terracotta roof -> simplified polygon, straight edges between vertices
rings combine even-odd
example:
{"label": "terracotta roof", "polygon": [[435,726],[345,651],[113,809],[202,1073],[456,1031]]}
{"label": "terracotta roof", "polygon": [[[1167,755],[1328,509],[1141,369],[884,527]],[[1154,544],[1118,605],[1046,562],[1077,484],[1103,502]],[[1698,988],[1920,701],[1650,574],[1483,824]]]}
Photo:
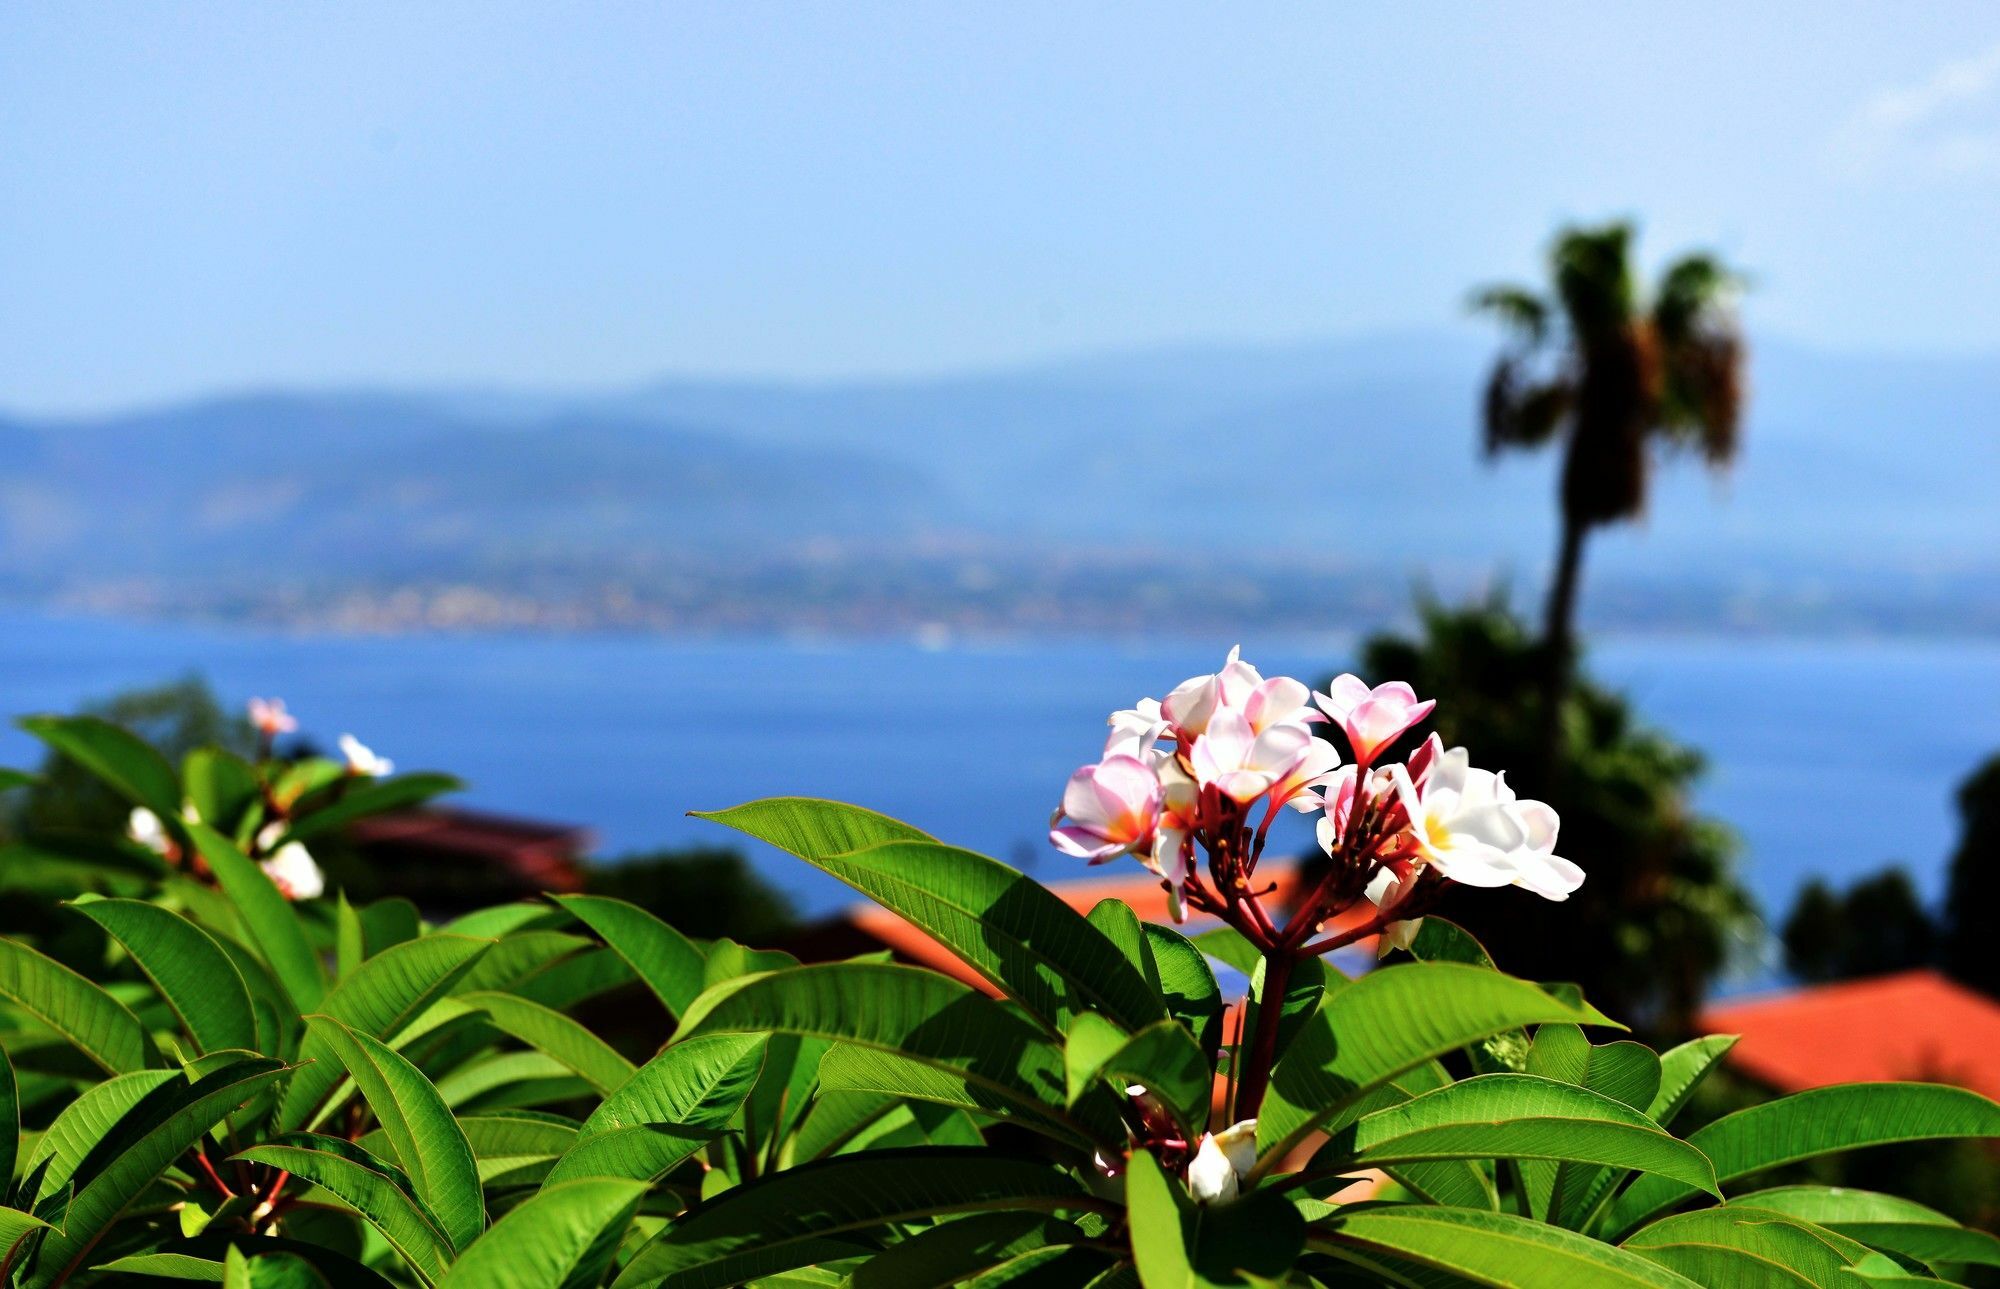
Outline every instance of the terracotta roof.
{"label": "terracotta roof", "polygon": [[[813,930],[824,937],[837,928],[849,928],[897,954],[898,958],[932,968],[993,993],[989,985],[948,949],[898,915],[867,901],[854,905],[832,923]],[[1140,870],[1045,884],[1074,910],[1084,914],[1102,900],[1113,899],[1126,903],[1141,920],[1171,926],[1166,894],[1158,879]],[[1295,868],[1266,865],[1259,874],[1267,873],[1278,882],[1276,903],[1282,908],[1294,893]],[[1213,917],[1197,916],[1178,929],[1184,934],[1195,935],[1221,924]],[[1369,909],[1352,911],[1340,924],[1359,920]],[[1363,940],[1358,947],[1365,948],[1373,941]]]}
{"label": "terracotta roof", "polygon": [[587,829],[443,806],[433,806],[367,817],[351,825],[348,836],[358,846],[379,856],[410,857],[481,867],[511,874],[535,888],[564,891],[580,890],[579,858],[593,843]]}
{"label": "terracotta roof", "polygon": [[1908,1079],[1948,1082],[2000,1099],[2000,1003],[1931,971],[1913,971],[1877,978],[1804,988],[1776,996],[1719,1004],[1704,1011],[1697,1022],[1704,1031],[1742,1035],[1729,1060],[1744,1073],[1784,1093],[1837,1083]]}

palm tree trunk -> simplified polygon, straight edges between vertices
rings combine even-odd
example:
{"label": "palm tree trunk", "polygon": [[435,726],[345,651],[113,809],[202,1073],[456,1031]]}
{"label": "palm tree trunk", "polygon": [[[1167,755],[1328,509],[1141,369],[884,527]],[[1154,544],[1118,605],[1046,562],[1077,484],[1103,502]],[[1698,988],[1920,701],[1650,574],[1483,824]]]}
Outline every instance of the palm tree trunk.
{"label": "palm tree trunk", "polygon": [[1563,752],[1561,710],[1573,670],[1574,654],[1574,619],[1584,543],[1588,525],[1565,507],[1555,576],[1548,595],[1544,633],[1544,653],[1542,763],[1545,775],[1552,775]]}

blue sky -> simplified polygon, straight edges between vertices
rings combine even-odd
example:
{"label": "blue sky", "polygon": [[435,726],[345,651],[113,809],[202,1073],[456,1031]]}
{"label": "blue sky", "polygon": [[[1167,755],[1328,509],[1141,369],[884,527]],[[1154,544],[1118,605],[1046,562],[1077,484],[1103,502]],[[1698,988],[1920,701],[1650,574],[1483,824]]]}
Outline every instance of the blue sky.
{"label": "blue sky", "polygon": [[1753,323],[1764,331],[1835,347],[2000,351],[2000,5],[1952,4],[1182,6],[1170,4],[335,4],[69,5],[14,2],[0,16],[0,408],[40,411],[98,408],[248,385],[455,382],[596,387],[680,372],[808,376],[930,372],[1174,341],[1294,339],[1451,324],[1471,283],[1526,271],[1555,221],[1627,211],[1644,217],[1652,254],[1713,243],[1756,271]]}

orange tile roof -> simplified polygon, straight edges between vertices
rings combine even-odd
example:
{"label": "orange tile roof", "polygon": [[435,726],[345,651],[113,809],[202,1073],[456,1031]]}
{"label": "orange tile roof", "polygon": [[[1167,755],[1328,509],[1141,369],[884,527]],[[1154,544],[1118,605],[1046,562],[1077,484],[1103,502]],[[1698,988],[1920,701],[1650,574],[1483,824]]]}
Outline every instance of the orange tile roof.
{"label": "orange tile roof", "polygon": [[[894,913],[866,901],[850,908],[843,916],[848,923],[907,961],[925,965],[992,993],[990,985],[933,938]],[[1103,899],[1114,899],[1126,903],[1142,921],[1171,925],[1166,895],[1159,879],[1141,871],[1129,874],[1111,874],[1046,884],[1074,910],[1084,914]],[[1283,908],[1294,893],[1295,868],[1267,865],[1264,870],[1278,882],[1274,905]],[[1191,936],[1221,924],[1212,917],[1196,916],[1178,930]],[[1338,919],[1336,926],[1350,925],[1372,911],[1363,906]],[[1360,950],[1372,946],[1372,938],[1358,942]]]}
{"label": "orange tile roof", "polygon": [[1729,1060],[1742,1072],[1783,1092],[1845,1082],[1911,1079],[1948,1082],[2000,1099],[2000,1003],[1931,971],[1920,970],[1864,980],[1804,988],[1776,996],[1720,1004],[1703,1011],[1697,1025],[1706,1032],[1742,1035]]}

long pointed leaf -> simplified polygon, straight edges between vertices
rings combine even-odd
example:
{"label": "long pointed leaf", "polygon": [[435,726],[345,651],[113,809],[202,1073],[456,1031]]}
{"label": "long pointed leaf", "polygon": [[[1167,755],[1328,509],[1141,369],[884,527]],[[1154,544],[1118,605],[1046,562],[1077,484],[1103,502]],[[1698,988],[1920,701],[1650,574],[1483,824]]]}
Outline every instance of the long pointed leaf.
{"label": "long pointed leaf", "polygon": [[922,837],[889,835],[872,845],[831,851],[825,845],[872,833],[893,834],[878,815],[829,802],[795,798],[768,800],[702,815],[779,846],[837,877],[922,929],[1056,1030],[1066,1030],[1070,1018],[1082,1010],[1099,1011],[1133,1031],[1168,1015],[1158,992],[1102,932],[1045,887],[1003,863]]}
{"label": "long pointed leaf", "polygon": [[1335,1243],[1406,1259],[1485,1285],[1538,1289],[1546,1285],[1566,1289],[1701,1289],[1700,1284],[1640,1256],[1581,1235],[1515,1215],[1467,1209],[1399,1206],[1342,1210],[1324,1223]]}
{"label": "long pointed leaf", "polygon": [[203,823],[185,825],[199,852],[242,917],[261,955],[300,1014],[318,1008],[325,993],[323,970],[291,905],[264,871],[227,838]]}
{"label": "long pointed leaf", "polygon": [[[1813,1089],[1735,1112],[1695,1132],[1686,1140],[1708,1156],[1723,1184],[1771,1167],[1859,1147],[1903,1141],[1961,1137],[2000,1137],[2000,1105],[1965,1089],[1922,1083],[1864,1083]],[[1657,1175],[1642,1177],[1612,1202],[1603,1220],[1604,1232],[1619,1237],[1652,1216],[1698,1193],[1687,1185]]]}
{"label": "long pointed leaf", "polygon": [[1454,1083],[1364,1117],[1336,1139],[1353,1167],[1364,1167],[1416,1160],[1464,1158],[1498,1158],[1572,1160],[1657,1173],[1719,1196],[1713,1169],[1700,1151],[1661,1130],[1641,1113],[1616,1100],[1574,1085],[1530,1075],[1494,1074]]}
{"label": "long pointed leaf", "polygon": [[643,1182],[603,1179],[572,1181],[543,1190],[496,1221],[490,1229],[462,1253],[442,1283],[442,1289],[481,1289],[514,1284],[556,1287],[568,1284],[594,1251],[604,1251],[607,1234],[614,1239],[629,1221],[647,1188]]}
{"label": "long pointed leaf", "polygon": [[1006,1157],[985,1149],[924,1149],[876,1152],[807,1164],[729,1191],[671,1224],[632,1259],[615,1283],[622,1289],[655,1284],[671,1289],[726,1285],[823,1260],[827,1239],[917,1218],[964,1211],[1010,1208],[1048,1210],[1089,1208],[1094,1203],[1067,1173],[1043,1163]]}
{"label": "long pointed leaf", "polygon": [[19,726],[92,773],[134,804],[146,807],[165,821],[179,817],[182,790],[172,765],[157,750],[128,730],[96,717],[33,716],[19,720]]}
{"label": "long pointed leaf", "polygon": [[[349,1029],[385,1041],[390,1040],[453,988],[490,948],[492,941],[448,934],[434,934],[392,945],[371,957],[325,996],[320,1011]],[[301,1062],[310,1061],[290,1081],[280,1109],[279,1124],[288,1129],[308,1126],[323,1117],[342,1075],[338,1062],[322,1059],[330,1054],[323,1038],[309,1033],[301,1049]]]}
{"label": "long pointed leaf", "polygon": [[[988,1113],[1014,1112],[1044,1123],[1067,1122],[1061,1053],[998,1003],[937,973],[892,964],[831,963],[736,979],[710,989],[692,1005],[678,1035],[681,1039],[712,1033],[796,1034],[887,1053],[960,1081]],[[1089,1136],[1072,1129],[1081,1145]]]}
{"label": "long pointed leaf", "polygon": [[575,1071],[602,1097],[624,1085],[636,1072],[635,1067],[614,1049],[576,1021],[553,1010],[514,995],[493,991],[457,994],[453,1001],[484,1012],[492,1025],[507,1034],[548,1055]]}
{"label": "long pointed leaf", "polygon": [[1493,1033],[1532,1023],[1609,1024],[1590,1007],[1565,1004],[1531,983],[1472,966],[1449,963],[1412,963],[1381,969],[1329,994],[1279,1061],[1258,1123],[1258,1148],[1275,1160],[1303,1140],[1306,1135],[1371,1089],[1407,1069]]}
{"label": "long pointed leaf", "polygon": [[249,992],[235,966],[214,939],[193,922],[157,905],[126,899],[103,899],[78,902],[71,906],[116,939],[157,988],[204,1053],[234,1049],[256,1050],[258,1037]]}
{"label": "long pointed leaf", "polygon": [[201,1140],[215,1124],[278,1079],[286,1068],[276,1060],[256,1058],[210,1073],[196,1082],[160,1088],[158,1101],[148,1098],[145,1115],[128,1114],[92,1153],[97,1165],[69,1202],[59,1231],[43,1241],[21,1282],[29,1289],[44,1289],[78,1270],[128,1206],[173,1160]]}
{"label": "long pointed leaf", "polygon": [[680,1018],[705,986],[705,954],[690,939],[654,915],[623,900],[599,896],[555,896],[555,902],[583,922],[631,967],[673,1017]]}
{"label": "long pointed leaf", "polygon": [[287,1171],[333,1194],[360,1214],[427,1283],[436,1283],[451,1262],[452,1245],[435,1218],[415,1196],[406,1174],[352,1143],[311,1133],[296,1133],[246,1149],[237,1157]]}
{"label": "long pointed leaf", "polygon": [[131,1011],[84,977],[27,946],[0,937],[0,996],[60,1035],[108,1073],[117,1074],[143,1069],[148,1063],[149,1046],[143,1027]]}
{"label": "long pointed leaf", "polygon": [[306,1018],[310,1033],[323,1038],[328,1048],[349,1073],[385,1131],[420,1200],[434,1216],[455,1250],[467,1247],[486,1225],[476,1162],[468,1140],[436,1088],[408,1060],[373,1037],[348,1029],[336,1020],[316,1014]]}

